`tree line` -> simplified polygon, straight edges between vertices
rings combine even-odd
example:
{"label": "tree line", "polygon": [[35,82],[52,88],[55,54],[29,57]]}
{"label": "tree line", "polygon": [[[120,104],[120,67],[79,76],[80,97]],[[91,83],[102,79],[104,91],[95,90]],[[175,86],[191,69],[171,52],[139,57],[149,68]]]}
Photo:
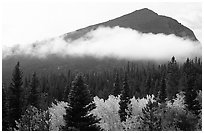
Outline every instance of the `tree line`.
{"label": "tree line", "polygon": [[[120,116],[121,122],[126,121],[127,116],[131,115],[126,111],[130,102],[130,98],[134,96],[137,97],[144,97],[147,95],[153,95],[158,98],[159,103],[163,103],[168,100],[174,99],[177,93],[182,91],[185,92],[185,102],[187,109],[197,116],[200,114],[201,107],[196,99],[198,91],[202,89],[202,64],[201,59],[196,58],[193,60],[188,58],[183,64],[178,64],[174,56],[172,59],[166,64],[157,65],[153,64],[149,64],[145,66],[140,67],[136,64],[130,62],[129,61],[125,67],[119,67],[112,70],[105,70],[102,72],[95,72],[95,71],[84,73],[83,74],[78,72],[69,70],[67,74],[62,73],[58,74],[54,74],[38,77],[37,73],[33,72],[32,77],[24,77],[19,62],[16,65],[13,71],[11,83],[8,87],[3,84],[2,89],[2,124],[3,130],[9,130],[20,129],[17,125],[23,117],[22,117],[31,106],[41,110],[47,110],[55,100],[68,102],[68,106],[66,109],[66,114],[64,117],[66,124],[61,130],[102,130],[98,124],[101,119],[87,113],[96,108],[92,97],[97,96],[104,99],[107,99],[109,95],[120,96],[120,109],[118,112]],[[144,114],[151,108],[153,103],[151,101],[144,110]],[[50,126],[48,122],[46,126]],[[46,118],[49,119],[49,114]],[[43,129],[48,130],[48,128],[44,128]]]}

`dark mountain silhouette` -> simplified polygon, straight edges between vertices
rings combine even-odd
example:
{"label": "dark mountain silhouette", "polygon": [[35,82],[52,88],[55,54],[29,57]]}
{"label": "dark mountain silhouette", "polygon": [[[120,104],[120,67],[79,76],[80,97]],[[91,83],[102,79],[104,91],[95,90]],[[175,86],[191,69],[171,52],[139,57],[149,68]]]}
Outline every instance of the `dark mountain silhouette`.
{"label": "dark mountain silhouette", "polygon": [[68,33],[64,35],[63,36],[65,40],[73,40],[77,39],[81,37],[87,33],[92,30],[94,30],[100,26],[114,27],[117,26],[126,28],[130,28],[138,31],[144,33],[155,33],[153,34],[163,33],[167,35],[172,34],[176,35],[176,36],[190,39],[194,41],[197,41],[197,39],[194,34],[192,30],[191,30],[185,26],[184,26],[176,20],[172,18],[165,16],[159,15],[151,10],[144,8],[144,9],[133,11],[135,12],[130,13],[114,19],[110,20],[109,21],[97,24],[80,29],[73,32]]}
{"label": "dark mountain silhouette", "polygon": [[[26,76],[31,75],[34,71],[40,74],[59,73],[59,71],[65,71],[69,69],[80,71],[90,71],[95,70],[99,71],[105,69],[110,69],[111,67],[122,66],[125,64],[126,60],[109,59],[105,58],[99,60],[93,57],[71,57],[67,56],[66,58],[62,58],[54,55],[48,55],[48,57],[44,59],[40,59],[36,57],[20,55],[15,55],[15,51],[19,51],[19,46],[17,46],[12,49],[12,51],[14,54],[6,58],[3,58],[2,63],[2,82],[6,83],[10,82],[13,68],[19,60],[21,64],[25,75]],[[146,8],[138,10],[129,14],[120,17],[106,22],[94,25],[81,29],[62,35],[66,41],[67,39],[72,40],[78,39],[90,31],[95,29],[100,26],[107,26],[112,27],[117,26],[134,29],[144,33],[152,33],[156,34],[159,33],[170,34],[174,34],[180,37],[189,38],[194,41],[198,41],[197,40],[193,32],[188,28],[179,23],[175,20],[169,17],[159,15],[156,13]],[[41,45],[45,42],[38,42],[32,44],[34,50],[39,45]],[[143,60],[137,64],[142,64]],[[53,41],[51,39],[47,41]]]}

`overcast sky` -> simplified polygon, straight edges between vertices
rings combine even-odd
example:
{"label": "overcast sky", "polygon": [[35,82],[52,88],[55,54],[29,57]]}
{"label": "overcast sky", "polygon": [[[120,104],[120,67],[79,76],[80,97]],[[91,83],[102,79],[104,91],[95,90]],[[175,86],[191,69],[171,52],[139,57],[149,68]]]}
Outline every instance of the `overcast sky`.
{"label": "overcast sky", "polygon": [[159,14],[168,16],[173,18],[177,20],[184,25],[193,30],[197,38],[201,41],[202,35],[202,3],[177,3],[179,2],[173,3],[141,3],[128,1],[128,2],[123,1],[115,2],[117,1],[107,2],[108,1],[101,2],[87,1],[83,2],[63,1],[59,0],[45,1],[39,0],[33,1],[19,0],[15,1],[5,0],[2,6],[3,13],[2,14],[2,40],[4,45],[10,46],[14,44],[21,43],[23,44],[30,43],[40,40],[61,35],[68,32],[72,31],[94,24],[109,20],[142,8],[148,8],[154,11]]}

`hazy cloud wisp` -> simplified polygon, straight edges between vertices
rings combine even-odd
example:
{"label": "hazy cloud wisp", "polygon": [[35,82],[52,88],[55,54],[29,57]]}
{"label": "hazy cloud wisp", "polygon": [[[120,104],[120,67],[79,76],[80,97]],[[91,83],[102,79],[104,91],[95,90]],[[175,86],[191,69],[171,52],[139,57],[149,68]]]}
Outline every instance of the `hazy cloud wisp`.
{"label": "hazy cloud wisp", "polygon": [[51,54],[55,54],[63,57],[68,55],[73,56],[84,56],[86,55],[96,57],[96,58],[111,57],[122,59],[141,60],[169,60],[173,55],[179,60],[184,60],[189,57],[201,56],[202,52],[201,49],[201,45],[199,42],[195,42],[188,39],[179,38],[174,35],[154,34],[150,33],[146,34],[147,33],[141,33],[135,30],[125,28],[117,27],[112,28],[108,27],[99,27],[99,28],[88,33],[82,37],[76,40],[72,41],[66,41],[60,37],[52,39],[34,43],[35,44],[23,45],[17,45],[11,48],[3,47],[3,58],[4,58],[10,55],[21,54],[25,55],[29,55],[41,58],[45,58]]}

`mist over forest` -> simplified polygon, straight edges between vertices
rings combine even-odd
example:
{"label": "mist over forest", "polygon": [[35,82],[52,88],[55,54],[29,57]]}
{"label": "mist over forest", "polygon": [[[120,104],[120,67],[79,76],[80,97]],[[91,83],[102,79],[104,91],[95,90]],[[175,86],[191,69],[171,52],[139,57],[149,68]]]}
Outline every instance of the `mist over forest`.
{"label": "mist over forest", "polygon": [[3,45],[2,52],[2,130],[7,131],[114,131],[202,131],[202,45],[191,30],[174,19],[166,16],[159,15],[150,9],[144,8],[114,19],[101,23],[89,26],[72,32],[66,33],[60,36],[28,44],[17,44],[10,46]]}

